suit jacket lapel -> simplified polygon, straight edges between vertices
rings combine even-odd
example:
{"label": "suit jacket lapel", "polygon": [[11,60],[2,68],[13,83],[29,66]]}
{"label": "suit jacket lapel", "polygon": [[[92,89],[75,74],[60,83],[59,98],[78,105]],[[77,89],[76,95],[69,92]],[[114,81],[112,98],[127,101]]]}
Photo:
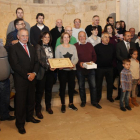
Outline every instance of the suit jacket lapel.
{"label": "suit jacket lapel", "polygon": [[128,52],[125,44],[123,40],[122,42],[124,46],[124,50],[128,55]]}

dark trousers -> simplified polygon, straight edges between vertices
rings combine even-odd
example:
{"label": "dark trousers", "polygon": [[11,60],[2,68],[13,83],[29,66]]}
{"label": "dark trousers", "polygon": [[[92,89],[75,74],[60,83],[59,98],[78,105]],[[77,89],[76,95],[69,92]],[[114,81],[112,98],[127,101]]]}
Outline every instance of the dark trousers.
{"label": "dark trousers", "polygon": [[78,81],[79,87],[80,97],[82,102],[86,103],[86,99],[85,84],[85,78],[87,78],[89,86],[90,92],[91,104],[97,104],[96,96],[97,96],[96,90],[95,77],[95,71],[94,70],[90,70],[89,73],[86,74],[86,75],[81,72],[83,71],[79,71],[77,70]]}
{"label": "dark trousers", "polygon": [[96,71],[96,80],[97,94],[97,101],[99,102],[101,100],[102,94],[102,88],[103,78],[105,77],[106,78],[107,86],[107,96],[108,100],[110,98],[112,98],[113,88],[113,83],[112,85],[113,81],[113,69],[111,68],[98,68]]}
{"label": "dark trousers", "polygon": [[114,82],[116,78],[118,75],[118,71],[117,67],[113,67],[113,84],[114,86]]}
{"label": "dark trousers", "polygon": [[31,82],[20,77],[21,76],[16,76],[14,73],[14,80],[16,93],[15,96],[15,106],[16,122],[16,126],[19,127],[23,127],[25,123],[25,120],[28,119],[28,120],[32,119],[34,110],[35,100],[35,79],[32,81]]}
{"label": "dark trousers", "polygon": [[46,71],[42,80],[37,80],[36,83],[36,88],[35,101],[36,103],[35,108],[36,112],[40,112],[42,107],[41,104],[41,102],[44,91],[45,89],[45,100],[46,108],[51,108],[51,102],[52,94],[52,90],[54,79],[54,72],[49,70],[50,71]]}
{"label": "dark trousers", "polygon": [[3,119],[7,119],[9,116],[9,110],[10,96],[10,84],[9,77],[8,79],[1,81],[0,82],[0,118]]}
{"label": "dark trousers", "polygon": [[66,84],[68,81],[68,89],[69,99],[69,103],[73,103],[73,96],[75,84],[75,70],[69,70],[71,71],[65,70],[59,70],[58,72],[58,76],[60,84],[60,94],[59,95],[61,99],[61,104],[65,104],[65,96]]}

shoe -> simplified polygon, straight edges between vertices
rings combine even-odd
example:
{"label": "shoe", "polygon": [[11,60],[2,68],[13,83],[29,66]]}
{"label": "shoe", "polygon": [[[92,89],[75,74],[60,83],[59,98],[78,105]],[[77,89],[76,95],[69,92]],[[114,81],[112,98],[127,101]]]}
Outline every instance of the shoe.
{"label": "shoe", "polygon": [[116,90],[118,89],[113,85],[113,89]]}
{"label": "shoe", "polygon": [[25,134],[26,132],[25,128],[23,127],[18,127],[18,132],[21,134]]}
{"label": "shoe", "polygon": [[125,111],[127,110],[123,107],[121,107],[119,108],[123,111]]}
{"label": "shoe", "polygon": [[86,103],[82,102],[80,106],[82,107],[86,107],[85,106]]}
{"label": "shoe", "polygon": [[132,97],[132,104],[137,107],[140,105],[138,104],[135,97]]}
{"label": "shoe", "polygon": [[134,106],[132,103],[132,98],[130,96],[129,100],[129,104],[130,108],[133,108]]}
{"label": "shoe", "polygon": [[130,106],[128,106],[124,107],[128,110],[132,110]]}
{"label": "shoe", "polygon": [[46,110],[49,114],[53,114],[53,110],[50,108],[46,108]]}
{"label": "shoe", "polygon": [[73,105],[75,104],[69,104],[69,109],[71,109],[77,111],[78,109]]}
{"label": "shoe", "polygon": [[113,98],[108,98],[106,99],[110,101],[110,102],[114,102]]}
{"label": "shoe", "polygon": [[36,112],[36,115],[39,119],[43,119],[43,116],[41,112]]}
{"label": "shoe", "polygon": [[103,108],[97,103],[98,104],[91,104],[94,106],[99,109]]}
{"label": "shoe", "polygon": [[120,100],[120,97],[118,96],[114,99],[116,100]]}
{"label": "shoe", "polygon": [[33,119],[32,117],[29,121],[27,118],[26,122],[39,123],[41,121],[39,120],[38,120],[33,117]]}
{"label": "shoe", "polygon": [[6,121],[6,120],[10,121],[15,120],[15,116],[9,116],[8,118],[4,119],[0,119],[2,121]]}
{"label": "shoe", "polygon": [[9,111],[15,111],[15,109],[9,105]]}
{"label": "shoe", "polygon": [[78,94],[79,93],[75,90],[74,89],[74,94]]}
{"label": "shoe", "polygon": [[65,113],[66,109],[65,105],[62,105],[61,108],[61,112],[64,113]]}

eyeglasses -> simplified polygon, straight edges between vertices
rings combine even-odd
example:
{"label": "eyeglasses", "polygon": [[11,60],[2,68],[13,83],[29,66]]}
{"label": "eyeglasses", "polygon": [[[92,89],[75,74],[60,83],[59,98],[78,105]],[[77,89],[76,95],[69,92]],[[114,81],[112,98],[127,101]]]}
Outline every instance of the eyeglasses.
{"label": "eyeglasses", "polygon": [[25,25],[25,23],[20,23],[22,24],[16,24],[19,25]]}

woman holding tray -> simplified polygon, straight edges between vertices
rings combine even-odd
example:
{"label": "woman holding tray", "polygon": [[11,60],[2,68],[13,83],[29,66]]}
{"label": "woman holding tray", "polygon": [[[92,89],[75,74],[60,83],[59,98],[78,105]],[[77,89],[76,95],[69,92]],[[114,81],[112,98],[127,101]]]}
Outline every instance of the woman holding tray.
{"label": "woman holding tray", "polygon": [[44,91],[45,88],[45,98],[46,110],[49,114],[53,114],[51,107],[52,90],[54,79],[54,70],[56,69],[51,69],[49,64],[48,61],[49,58],[53,58],[53,50],[50,44],[51,44],[51,36],[49,32],[42,32],[40,36],[40,38],[39,43],[35,46],[38,59],[40,66],[39,71],[37,75],[36,92],[36,100],[35,98],[36,103],[35,108],[36,114],[39,119],[43,119],[43,116],[41,112],[41,102]]}
{"label": "woman holding tray", "polygon": [[66,84],[68,81],[68,86],[69,102],[69,108],[73,110],[77,110],[75,111],[79,110],[74,106],[73,101],[73,96],[75,85],[75,77],[76,65],[78,61],[77,51],[75,46],[70,44],[69,43],[70,39],[70,35],[68,33],[64,32],[61,36],[61,45],[60,45],[56,48],[55,55],[56,58],[69,58],[71,61],[73,65],[73,67],[67,68],[60,68],[58,72],[58,76],[60,84],[60,93],[59,95],[61,99],[61,104],[62,104],[61,108],[61,112],[64,113],[65,113],[66,109],[65,102],[65,96]]}

